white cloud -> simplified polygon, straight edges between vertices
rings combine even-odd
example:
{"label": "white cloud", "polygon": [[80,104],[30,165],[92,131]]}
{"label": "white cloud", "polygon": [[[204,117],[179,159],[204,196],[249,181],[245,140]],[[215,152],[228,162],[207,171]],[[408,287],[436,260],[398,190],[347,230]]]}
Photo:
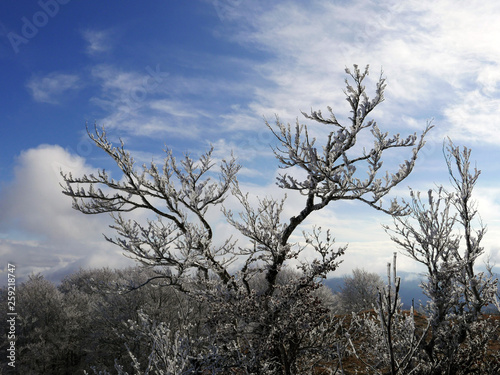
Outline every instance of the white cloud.
{"label": "white cloud", "polygon": [[[387,99],[373,115],[387,127],[401,130],[402,117],[411,118],[423,128],[427,119],[434,118],[441,120],[439,134],[460,132],[464,120],[470,120],[479,112],[479,118],[472,122],[477,132],[469,131],[462,136],[480,141],[482,137],[492,135],[492,120],[498,117],[497,110],[500,98],[498,89],[500,58],[500,47],[496,39],[500,32],[500,4],[489,0],[480,4],[462,1],[387,1],[380,4],[365,0],[344,3],[333,3],[324,1],[273,3],[239,3],[226,14],[224,28],[233,20],[234,32],[224,34],[243,45],[248,45],[269,52],[270,58],[254,67],[271,83],[256,89],[251,108],[258,114],[267,116],[278,113],[286,122],[300,114],[297,110],[323,109],[330,104],[340,116],[349,114],[342,95],[343,67],[357,63],[363,66],[370,62],[372,76],[376,77],[381,66],[388,78]],[[469,97],[477,90],[481,90],[482,95],[473,106]],[[457,122],[450,112],[456,112],[460,107],[462,121]],[[490,142],[500,143],[497,136],[488,138]],[[372,86],[367,84],[368,92]]]}
{"label": "white cloud", "polygon": [[500,135],[498,131],[500,115],[500,97],[494,98],[485,95],[478,90],[473,90],[460,95],[460,99],[454,104],[447,107],[444,111],[445,118],[452,126],[448,134],[454,141],[465,141],[469,144],[473,142],[500,144]]}
{"label": "white cloud", "polygon": [[62,96],[68,92],[68,91],[77,90],[82,86],[79,76],[75,74],[67,74],[54,72],[42,77],[34,77],[29,80],[26,86],[30,91],[35,101],[52,104],[58,104]]}
{"label": "white cloud", "polygon": [[[167,73],[162,72],[158,75],[152,75],[147,66],[143,72],[133,71],[124,71],[108,65],[98,65],[92,71],[92,75],[101,87],[100,95],[93,97],[92,101],[102,107],[108,114],[97,121],[108,129],[120,129],[122,138],[125,134],[133,136],[141,136],[155,138],[167,135],[171,137],[190,138],[194,137],[198,134],[195,121],[206,115],[198,110],[191,112],[187,105],[178,100],[157,99],[161,96],[168,96],[169,78]],[[184,121],[190,121],[191,127],[181,126]]]}
{"label": "white cloud", "polygon": [[485,248],[485,253],[477,263],[479,265],[484,262],[485,262],[488,255],[491,255],[491,260],[500,266],[500,259],[498,249],[499,243],[498,235],[500,232],[500,220],[499,216],[500,208],[500,188],[496,186],[496,183],[489,185],[486,181],[482,180],[480,176],[478,184],[474,191],[473,199],[477,202],[478,217],[476,217],[477,220],[474,224],[475,228],[479,228],[479,222],[486,226],[487,231],[482,242],[482,246]]}
{"label": "white cloud", "polygon": [[83,39],[87,42],[87,53],[90,55],[95,55],[103,53],[109,51],[112,47],[111,32],[102,30],[86,30],[82,32]]}
{"label": "white cloud", "polygon": [[2,190],[0,201],[0,210],[2,214],[0,221],[0,244],[0,252],[5,260],[16,264],[20,275],[25,275],[31,272],[39,272],[50,273],[72,264],[79,265],[88,265],[91,259],[94,266],[98,263],[95,259],[101,259],[100,266],[111,264],[127,264],[126,259],[121,259],[114,246],[105,241],[101,233],[110,232],[107,225],[111,223],[107,215],[85,215],[73,209],[71,199],[62,194],[60,169],[79,175],[93,171],[85,162],[83,158],[70,154],[59,146],[42,145],[37,148],[25,151],[18,157],[14,180]]}
{"label": "white cloud", "polygon": [[147,85],[148,76],[143,72],[140,73],[136,72],[128,72],[122,71],[112,66],[103,64],[95,66],[92,70],[91,73],[93,77],[97,78],[105,93],[117,91],[121,92],[130,93],[131,96],[135,94],[139,97],[140,93],[133,93],[134,90],[140,90],[143,86]]}
{"label": "white cloud", "polygon": [[500,63],[495,64],[488,64],[482,67],[477,77],[477,81],[479,88],[484,95],[488,96],[492,96],[500,92],[500,86],[499,88],[500,80]]}
{"label": "white cloud", "polygon": [[235,131],[256,131],[256,124],[265,129],[262,113],[255,117],[255,111],[225,103],[221,105],[232,108],[230,113],[219,112],[218,107],[220,99],[238,102],[242,96],[246,98],[249,90],[248,82],[236,85],[225,79],[218,80],[169,74],[159,65],[152,69],[148,66],[141,71],[137,70],[125,71],[114,66],[101,64],[92,68],[91,75],[102,90],[90,100],[105,110],[105,115],[97,121],[110,129],[117,129],[127,135],[153,138],[166,137],[177,139],[201,140]]}
{"label": "white cloud", "polygon": [[196,111],[187,107],[186,105],[179,101],[169,100],[155,100],[149,104],[151,109],[154,109],[162,113],[173,115],[178,117],[195,118],[199,117],[199,113]]}

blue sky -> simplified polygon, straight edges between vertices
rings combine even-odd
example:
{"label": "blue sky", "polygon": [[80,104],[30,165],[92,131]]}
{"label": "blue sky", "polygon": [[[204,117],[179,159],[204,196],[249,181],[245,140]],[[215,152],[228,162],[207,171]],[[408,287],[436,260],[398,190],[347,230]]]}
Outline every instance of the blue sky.
{"label": "blue sky", "polygon": [[[479,3],[447,0],[393,1],[244,1],[240,0],[186,1],[175,0],[159,2],[42,0],[27,2],[2,1],[0,7],[0,123],[3,130],[0,151],[0,253],[4,272],[9,261],[17,264],[20,276],[39,271],[56,278],[81,266],[101,266],[120,267],[131,263],[118,250],[103,240],[102,233],[110,234],[108,217],[83,215],[71,209],[71,202],[60,193],[58,169],[80,174],[100,168],[113,169],[109,161],[87,138],[84,124],[105,126],[112,141],[122,137],[139,162],[160,161],[165,144],[179,155],[186,151],[196,155],[214,144],[216,158],[223,158],[233,150],[243,167],[240,176],[242,186],[252,194],[281,196],[274,183],[278,171],[269,146],[275,143],[263,121],[279,115],[283,122],[294,122],[301,112],[332,107],[340,120],[349,115],[343,91],[346,66],[371,64],[371,80],[367,85],[369,94],[382,68],[387,81],[386,101],[372,114],[382,130],[406,135],[422,130],[431,118],[435,126],[412,176],[393,193],[407,198],[409,186],[422,190],[449,183],[441,148],[445,137],[472,148],[472,158],[483,172],[476,193],[482,218],[489,230],[484,242],[486,253],[499,262],[500,190],[498,186],[500,131],[500,3],[490,0]],[[381,227],[389,218],[358,204],[337,204],[311,218],[304,227],[316,224],[331,227],[340,245],[350,243],[339,273],[346,273],[357,266],[382,273],[395,248]],[[290,196],[288,214],[294,216],[302,203],[299,197]],[[418,267],[411,261],[400,256],[400,270],[417,271]],[[388,167],[403,160],[409,153],[389,155]],[[231,231],[220,223],[221,233]]]}

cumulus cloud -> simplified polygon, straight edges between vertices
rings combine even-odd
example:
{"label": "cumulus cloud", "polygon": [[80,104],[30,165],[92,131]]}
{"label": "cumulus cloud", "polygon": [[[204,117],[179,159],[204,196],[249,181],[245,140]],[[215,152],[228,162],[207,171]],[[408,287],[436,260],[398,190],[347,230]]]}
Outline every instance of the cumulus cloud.
{"label": "cumulus cloud", "polygon": [[78,90],[81,86],[81,84],[79,76],[75,74],[67,74],[54,72],[42,77],[35,76],[29,80],[26,86],[30,91],[34,100],[38,102],[53,104],[58,104],[63,94],[67,93],[69,91]]}
{"label": "cumulus cloud", "polygon": [[0,252],[4,260],[15,263],[20,276],[35,272],[53,273],[60,269],[70,269],[84,265],[115,266],[127,263],[115,248],[104,240],[102,233],[108,231],[109,218],[105,215],[90,216],[84,215],[71,208],[71,199],[62,194],[60,169],[78,175],[92,171],[83,158],[71,154],[58,146],[43,145],[36,148],[24,151],[18,158],[13,181],[3,188],[0,200],[0,210],[2,214],[0,219]]}

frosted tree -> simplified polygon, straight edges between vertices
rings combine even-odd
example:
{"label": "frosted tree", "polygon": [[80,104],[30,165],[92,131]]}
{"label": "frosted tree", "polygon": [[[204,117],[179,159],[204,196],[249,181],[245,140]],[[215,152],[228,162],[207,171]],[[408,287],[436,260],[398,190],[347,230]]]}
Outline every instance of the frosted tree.
{"label": "frosted tree", "polygon": [[383,280],[378,274],[369,272],[363,269],[356,268],[352,271],[352,275],[345,276],[343,280],[343,284],[336,296],[337,309],[345,313],[358,312],[365,310],[372,309],[377,300],[379,291],[383,286]]}
{"label": "frosted tree", "polygon": [[[493,364],[486,361],[488,342],[493,336],[496,326],[480,319],[482,309],[489,305],[496,305],[497,280],[490,275],[475,270],[475,263],[484,252],[481,242],[486,230],[481,222],[472,194],[480,173],[477,169],[471,170],[469,149],[454,146],[450,140],[445,149],[445,155],[451,181],[454,191],[448,192],[441,186],[435,191],[429,190],[425,204],[419,194],[411,191],[411,212],[408,217],[395,219],[394,227],[386,227],[392,238],[403,250],[406,255],[424,265],[427,271],[427,279],[422,285],[423,291],[430,298],[426,308],[429,316],[431,337],[421,346],[425,354],[428,373],[458,374],[475,372],[487,373],[481,366]],[[496,373],[491,367],[488,373]]]}
{"label": "frosted tree", "polygon": [[[397,257],[395,252],[393,262],[387,264],[387,284],[379,289],[374,314],[367,312],[353,315],[352,325],[349,330],[354,332],[356,340],[350,340],[352,354],[365,366],[359,370],[372,374],[389,374],[394,375],[401,374],[428,374],[424,371],[425,365],[420,352],[422,344],[427,336],[430,324],[425,324],[418,327],[417,318],[424,319],[414,313],[413,308],[408,312],[402,311],[402,303],[399,295],[401,280],[397,275],[396,261]],[[359,344],[354,346],[353,341]]]}
{"label": "frosted tree", "polygon": [[[274,124],[266,123],[280,144],[274,150],[281,168],[292,170],[279,176],[277,183],[282,189],[299,191],[304,198],[303,207],[293,217],[282,217],[286,199],[260,198],[256,206],[252,205],[247,194],[242,191],[237,181],[237,173],[240,167],[234,158],[221,161],[217,179],[211,149],[196,161],[187,155],[177,161],[171,150],[166,150],[164,163],[137,166],[122,142],[117,148],[110,143],[104,130],[89,133],[90,138],[115,161],[122,174],[118,181],[102,170],[96,175],[75,176],[62,172],[65,183],[63,192],[74,199],[73,208],[87,214],[111,213],[118,237],[108,239],[145,266],[155,268],[158,277],[206,305],[206,337],[216,337],[217,356],[224,356],[225,372],[232,366],[252,373],[287,374],[306,373],[328,353],[323,342],[332,328],[326,328],[327,310],[313,293],[328,273],[335,270],[346,247],[336,248],[333,234],[318,227],[303,233],[305,239],[299,243],[292,242],[292,237],[311,214],[338,200],[356,200],[389,214],[398,215],[406,213],[407,207],[399,205],[394,199],[388,206],[382,205],[382,199],[411,173],[419,152],[424,145],[424,137],[431,127],[427,126],[421,135],[413,134],[406,138],[381,132],[375,121],[366,118],[384,99],[385,80],[381,75],[376,85],[374,98],[370,99],[365,90],[364,82],[369,69],[361,70],[355,65],[353,71],[346,69],[347,74],[345,95],[352,111],[347,124],[340,124],[330,107],[328,117],[323,117],[321,111],[313,111],[304,117],[329,130],[322,145],[310,134],[308,126],[297,122],[294,126],[282,123],[277,117]],[[231,238],[214,240],[214,224],[209,221],[207,213],[212,208],[221,208],[227,219],[248,241],[238,243]],[[393,174],[382,170],[384,153],[388,150],[411,148],[410,156]],[[299,259],[299,276],[286,285],[279,285],[279,275],[292,260]],[[127,219],[124,214],[134,210],[146,210],[157,216],[145,223]],[[362,131],[371,132],[374,146],[367,150],[354,147]],[[230,193],[241,202],[241,213],[235,214],[222,204]],[[263,273],[265,282],[258,292],[252,286],[253,278]],[[317,255],[309,262],[302,261],[301,253],[306,250]],[[235,259],[242,265],[239,269],[230,269]],[[297,177],[296,168],[306,174],[304,179]],[[200,334],[200,347],[206,346]]]}

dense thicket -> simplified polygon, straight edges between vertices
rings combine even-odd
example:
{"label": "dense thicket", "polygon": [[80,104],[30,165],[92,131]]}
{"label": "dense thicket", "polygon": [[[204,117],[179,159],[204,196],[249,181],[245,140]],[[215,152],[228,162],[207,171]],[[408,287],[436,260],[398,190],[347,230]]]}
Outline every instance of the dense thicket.
{"label": "dense thicket", "polygon": [[[153,274],[141,267],[123,269],[86,269],[67,276],[58,286],[39,275],[33,275],[17,289],[19,311],[16,371],[12,371],[4,362],[0,373],[45,374],[82,374],[86,373],[113,374],[143,374],[137,367],[153,360],[162,364],[162,368],[151,370],[159,374],[194,374],[197,370],[189,365],[196,353],[198,337],[206,334],[206,308],[177,290],[156,280],[141,286]],[[357,371],[369,374],[390,373],[390,351],[399,365],[395,373],[438,374],[496,374],[500,367],[497,350],[500,346],[498,339],[498,317],[481,318],[468,326],[467,334],[456,349],[457,340],[441,342],[434,356],[438,357],[443,350],[458,350],[458,355],[445,357],[459,367],[457,371],[432,370],[427,351],[443,334],[443,328],[435,331],[431,328],[433,315],[401,310],[399,303],[393,311],[388,301],[397,302],[396,277],[391,277],[392,284],[377,290],[384,299],[367,301],[364,295],[357,301],[371,308],[352,315],[347,310],[354,304],[342,305],[328,288],[320,287],[314,294],[329,316],[326,331],[330,331],[329,341],[320,342],[331,360],[315,363],[314,374],[331,374],[334,368],[340,373],[353,374]],[[379,282],[375,275],[359,269],[351,276],[345,278],[363,290],[371,286],[362,283],[373,279]],[[278,284],[285,285],[300,274],[288,268],[282,274]],[[455,315],[457,326],[448,320],[448,329],[452,333],[464,325]],[[385,329],[390,314],[392,335],[389,349]],[[255,290],[262,290],[265,279],[255,280]],[[7,347],[6,336],[1,336],[0,349],[5,352]],[[0,291],[0,303],[5,303],[7,294],[3,287]],[[352,288],[343,286],[336,293],[352,292]],[[6,331],[6,320],[1,320],[0,328]],[[215,373],[231,373],[218,369]],[[179,371],[179,365],[183,366],[186,371]]]}
{"label": "dense thicket", "polygon": [[[189,336],[200,336],[204,334],[201,323],[206,321],[207,310],[195,300],[158,280],[145,282],[155,274],[141,267],[123,269],[82,269],[65,277],[59,285],[52,283],[39,274],[34,274],[17,287],[17,309],[19,313],[17,324],[17,356],[15,372],[3,363],[0,373],[45,374],[84,374],[94,367],[102,371],[114,371],[116,363],[120,363],[123,371],[134,373],[130,352],[141,363],[147,362],[154,344],[147,335],[151,323],[156,329],[159,324],[167,325],[172,338],[182,332]],[[326,307],[332,303],[332,294],[329,289],[321,287],[314,293]],[[278,284],[283,285],[298,275],[291,270],[283,271]],[[8,347],[7,336],[1,335],[0,350],[5,353]],[[0,288],[0,303],[7,305],[7,289]],[[263,278],[255,280],[254,285],[257,291],[263,287]],[[7,321],[3,318],[0,325],[3,333],[7,331]]]}
{"label": "dense thicket", "polygon": [[[17,354],[15,374],[80,374],[94,366],[104,370],[113,370],[115,361],[123,363],[125,370],[132,371],[126,345],[143,360],[140,354],[147,352],[146,344],[136,340],[136,336],[129,325],[133,323],[140,323],[140,313],[146,314],[156,321],[168,322],[174,330],[189,322],[193,323],[200,320],[198,316],[204,312],[194,301],[187,301],[184,295],[171,287],[150,283],[139,289],[131,290],[131,287],[141,285],[151,276],[150,272],[138,267],[113,270],[107,268],[82,270],[68,276],[57,286],[40,275],[30,275],[29,280],[17,286],[17,310],[19,314],[17,325],[18,340],[16,344]],[[1,349],[4,354],[7,347],[6,337],[2,334]],[[6,302],[6,289],[0,289],[2,303]],[[1,319],[2,332],[6,332],[6,321]],[[2,370],[7,371],[9,367],[5,365]]]}

